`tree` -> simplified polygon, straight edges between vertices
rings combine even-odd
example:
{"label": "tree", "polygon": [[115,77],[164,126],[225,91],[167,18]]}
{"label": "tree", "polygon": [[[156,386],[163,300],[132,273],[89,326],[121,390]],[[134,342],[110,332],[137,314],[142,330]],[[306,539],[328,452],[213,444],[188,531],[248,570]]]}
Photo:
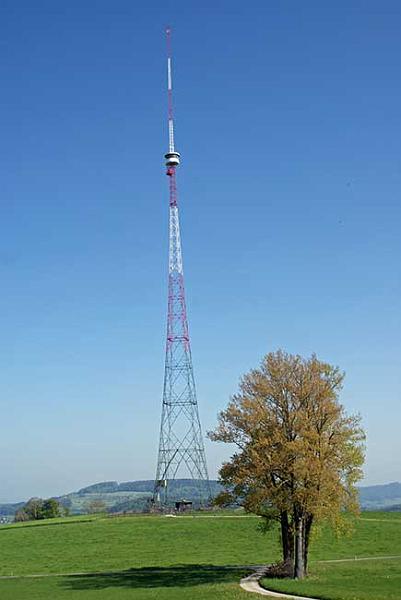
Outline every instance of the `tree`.
{"label": "tree", "polygon": [[64,512],[63,508],[59,502],[55,498],[51,498],[44,500],[40,498],[32,498],[15,514],[15,521],[23,521],[38,520],[63,516]]}
{"label": "tree", "polygon": [[43,501],[42,508],[42,518],[55,518],[63,516],[64,512],[62,507],[58,501],[54,498],[50,498]]}
{"label": "tree", "polygon": [[30,520],[26,512],[21,508],[15,513],[14,520],[16,522],[22,522]]}
{"label": "tree", "polygon": [[28,518],[27,520],[39,520],[45,518],[43,515],[43,499],[39,498],[31,498],[25,505],[22,510],[27,514]]}
{"label": "tree", "polygon": [[[315,355],[307,359],[278,351],[265,356],[259,369],[252,370],[241,379],[238,393],[232,397],[226,409],[220,413],[217,428],[208,434],[212,440],[235,444],[238,450],[220,469],[220,479],[229,491],[230,499],[241,497],[246,509],[264,517],[267,525],[276,519],[280,524],[283,559],[283,571],[290,576],[301,578],[307,574],[309,544],[312,527],[317,521],[328,520],[333,524],[339,524],[344,510],[358,514],[358,498],[355,484],[362,476],[361,468],[364,460],[364,436],[359,416],[347,416],[338,398],[345,375],[337,368],[318,360]],[[221,501],[227,500],[227,491]]]}

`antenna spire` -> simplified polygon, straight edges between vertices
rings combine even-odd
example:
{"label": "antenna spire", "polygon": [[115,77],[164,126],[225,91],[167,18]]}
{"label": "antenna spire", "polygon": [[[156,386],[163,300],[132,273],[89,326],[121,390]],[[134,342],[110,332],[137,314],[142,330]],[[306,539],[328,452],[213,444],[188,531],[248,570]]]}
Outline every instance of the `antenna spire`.
{"label": "antenna spire", "polygon": [[168,105],[168,122],[169,144],[169,150],[165,155],[167,170],[167,175],[172,176],[175,168],[180,164],[180,154],[175,151],[174,136],[173,102],[172,70],[172,56],[171,33],[171,28],[167,26],[166,31],[167,55],[167,83]]}

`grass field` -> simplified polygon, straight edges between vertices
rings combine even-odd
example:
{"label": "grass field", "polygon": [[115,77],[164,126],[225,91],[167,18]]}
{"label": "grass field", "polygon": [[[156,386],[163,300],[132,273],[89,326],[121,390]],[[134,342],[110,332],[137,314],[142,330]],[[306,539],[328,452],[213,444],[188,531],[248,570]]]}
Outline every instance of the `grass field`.
{"label": "grass field", "polygon": [[[90,600],[94,599],[121,600],[129,599],[148,600],[207,600],[217,598],[224,600],[249,600],[249,594],[239,589],[238,581],[250,569],[245,566],[270,562],[279,559],[278,533],[273,531],[266,536],[257,533],[257,517],[184,517],[172,518],[148,516],[114,518],[86,517],[0,527],[0,576],[15,577],[0,580],[0,600]],[[325,531],[314,542],[311,554],[311,577],[306,582],[268,581],[269,588],[334,600],[401,600],[401,559],[325,563],[320,561],[339,559],[401,555],[401,513],[369,513],[363,515],[352,538],[337,539]],[[23,577],[31,575],[44,575],[44,577]]]}
{"label": "grass field", "polygon": [[401,558],[363,562],[359,561],[347,563],[318,564],[312,565],[311,574],[307,581],[299,582],[286,582],[285,584],[281,581],[263,580],[262,584],[269,589],[323,599],[350,600],[399,600],[401,596]]}

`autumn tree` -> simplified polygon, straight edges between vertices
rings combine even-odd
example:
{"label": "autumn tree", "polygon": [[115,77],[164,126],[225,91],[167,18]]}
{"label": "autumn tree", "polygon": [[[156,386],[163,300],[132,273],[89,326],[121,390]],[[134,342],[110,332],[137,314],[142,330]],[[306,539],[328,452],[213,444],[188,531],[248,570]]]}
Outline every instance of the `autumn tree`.
{"label": "autumn tree", "polygon": [[17,510],[14,517],[14,521],[17,522],[24,522],[30,520],[29,517],[25,511],[21,508]]}
{"label": "autumn tree", "polygon": [[240,497],[246,509],[264,517],[266,522],[280,521],[284,574],[302,579],[307,573],[309,543],[312,527],[317,521],[328,520],[335,525],[346,511],[358,514],[358,497],[355,485],[362,476],[361,468],[364,460],[364,433],[360,425],[360,416],[347,416],[338,398],[345,375],[339,369],[321,361],[314,355],[307,359],[278,351],[266,356],[258,369],[252,370],[241,379],[238,393],[232,397],[226,409],[220,413],[217,428],[208,434],[212,440],[234,444],[237,449],[231,459],[222,465],[219,478],[228,491],[220,495],[221,502]]}

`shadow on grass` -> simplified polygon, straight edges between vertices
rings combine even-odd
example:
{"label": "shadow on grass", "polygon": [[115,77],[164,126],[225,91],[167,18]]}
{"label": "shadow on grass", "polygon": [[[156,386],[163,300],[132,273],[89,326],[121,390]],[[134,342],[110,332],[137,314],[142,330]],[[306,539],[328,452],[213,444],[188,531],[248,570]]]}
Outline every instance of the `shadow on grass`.
{"label": "shadow on grass", "polygon": [[92,590],[116,587],[125,588],[149,588],[190,587],[209,584],[237,582],[253,569],[245,567],[202,565],[190,564],[192,565],[179,565],[164,567],[150,567],[134,568],[117,572],[77,575],[73,575],[63,578],[62,587],[72,590]]}

